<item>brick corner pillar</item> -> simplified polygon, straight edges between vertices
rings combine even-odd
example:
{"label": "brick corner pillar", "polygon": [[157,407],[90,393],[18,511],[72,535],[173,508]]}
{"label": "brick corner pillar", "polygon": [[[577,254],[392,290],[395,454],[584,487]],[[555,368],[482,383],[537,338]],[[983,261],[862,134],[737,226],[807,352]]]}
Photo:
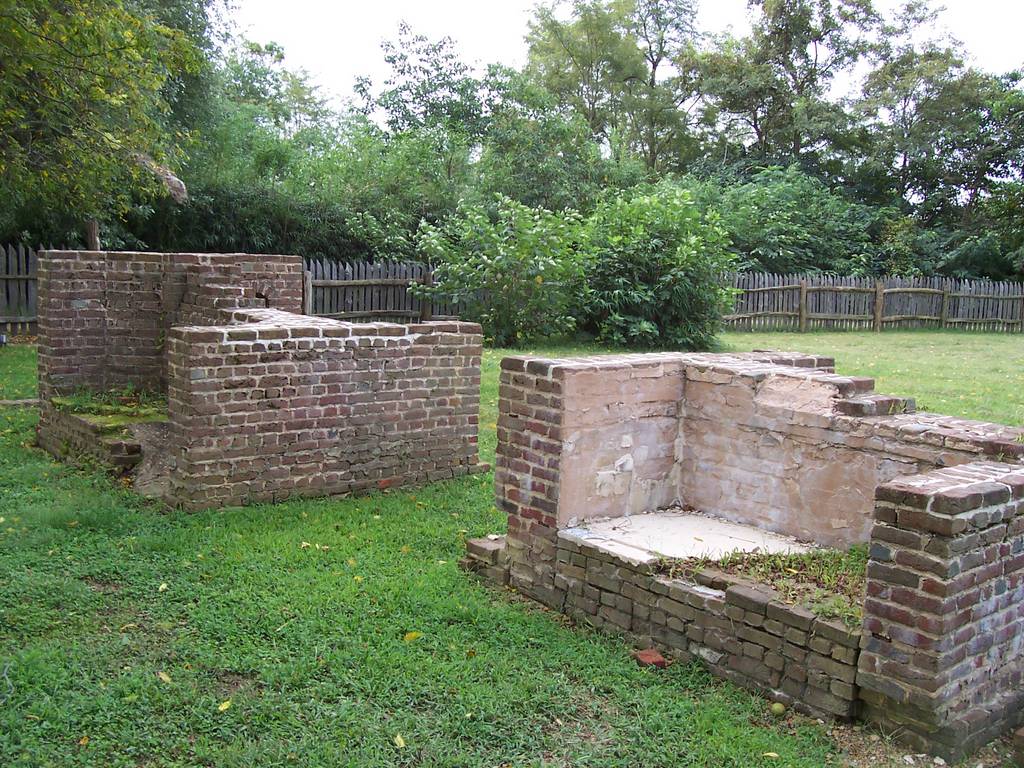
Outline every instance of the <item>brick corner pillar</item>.
{"label": "brick corner pillar", "polygon": [[896,480],[877,488],[867,579],[862,645],[857,680],[867,719],[900,732],[901,738],[913,747],[956,760],[1024,720],[1024,466],[980,461]]}
{"label": "brick corner pillar", "polygon": [[222,360],[226,329],[180,326],[169,329],[167,341],[168,385],[168,416],[170,428],[170,482],[168,503],[189,511],[219,506],[227,502],[219,494],[222,488],[212,487],[206,474],[218,453],[210,447],[219,435],[228,434],[216,419],[223,412],[216,399],[222,385],[210,376]]}
{"label": "brick corner pillar", "polygon": [[561,371],[555,361],[516,356],[504,358],[501,363],[497,432],[498,438],[495,474],[496,505],[508,515],[507,549],[511,586],[549,606],[560,608],[565,595],[555,587],[557,520],[560,463],[563,446],[562,431],[563,412]]}

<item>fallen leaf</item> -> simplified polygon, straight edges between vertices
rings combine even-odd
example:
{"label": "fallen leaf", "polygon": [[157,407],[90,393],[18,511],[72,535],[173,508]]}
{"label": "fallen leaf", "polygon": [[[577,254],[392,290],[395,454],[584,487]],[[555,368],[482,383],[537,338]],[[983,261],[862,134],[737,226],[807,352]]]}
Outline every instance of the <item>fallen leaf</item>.
{"label": "fallen leaf", "polygon": [[421,637],[422,637],[422,633],[417,631],[410,631],[405,634],[403,638],[404,642],[409,643],[413,642]]}
{"label": "fallen leaf", "polygon": [[158,592],[164,592],[168,590],[168,584],[166,583],[161,583],[158,588]]}
{"label": "fallen leaf", "polygon": [[232,703],[231,698],[220,703],[217,708],[219,712],[225,712],[231,707]]}
{"label": "fallen leaf", "polygon": [[767,752],[762,754],[762,757],[777,758],[779,757],[779,754],[774,752]]}
{"label": "fallen leaf", "polygon": [[347,558],[346,564],[351,567],[355,567],[357,565],[357,561],[353,558],[349,558],[348,560]]}
{"label": "fallen leaf", "polygon": [[406,743],[404,739],[400,734],[396,734],[393,740],[396,746],[401,749],[405,747]]}
{"label": "fallen leaf", "polygon": [[311,546],[309,542],[302,541],[300,544],[300,548],[303,549],[307,549]]}
{"label": "fallen leaf", "polygon": [[157,672],[157,676],[163,683],[167,684],[171,684],[172,681],[170,677],[167,673],[163,671]]}
{"label": "fallen leaf", "polygon": [[353,580],[357,583],[362,583],[364,579],[364,577],[360,575],[353,576]]}
{"label": "fallen leaf", "polygon": [[78,745],[83,747],[88,745],[90,738],[88,735],[83,735],[78,741]]}

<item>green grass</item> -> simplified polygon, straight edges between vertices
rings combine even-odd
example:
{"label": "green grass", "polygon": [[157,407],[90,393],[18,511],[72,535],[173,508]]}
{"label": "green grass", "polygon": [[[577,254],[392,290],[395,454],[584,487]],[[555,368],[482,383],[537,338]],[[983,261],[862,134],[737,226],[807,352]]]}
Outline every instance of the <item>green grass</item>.
{"label": "green grass", "polygon": [[877,390],[881,393],[916,397],[918,409],[975,419],[1024,426],[1024,334],[973,333],[956,331],[926,331],[886,332],[881,334],[853,332],[811,333],[730,333],[723,336],[726,349],[746,351],[756,348],[788,349],[835,356],[838,372],[875,377]]}
{"label": "green grass", "polygon": [[36,355],[34,346],[26,345],[8,345],[0,348],[0,400],[31,398],[37,397]]}
{"label": "green grass", "polygon": [[[35,412],[0,407],[0,766],[499,766],[818,766],[839,761],[825,727],[801,718],[772,719],[764,701],[712,678],[697,666],[676,664],[663,672],[637,668],[622,641],[566,625],[557,615],[475,583],[455,566],[466,537],[504,529],[504,520],[492,507],[491,474],[360,499],[330,499],[191,514],[169,513],[119,488],[101,473],[64,467],[32,447]],[[937,406],[937,392],[946,391],[962,416],[1020,415],[1024,393],[993,375],[992,363],[1020,365],[1020,347],[1006,347],[1002,337],[899,334],[871,338],[842,334],[834,348],[826,337],[728,337],[727,343],[833,351],[841,358],[863,344],[859,366],[871,358],[886,385]],[[0,349],[0,398],[33,395],[34,354],[28,347]],[[480,454],[493,459],[499,351],[485,353]],[[945,373],[946,346],[962,341],[970,378]],[[914,338],[939,350],[918,368],[906,359]],[[982,391],[979,376],[991,376],[985,388],[1001,383],[1003,394],[960,400],[956,388]]]}

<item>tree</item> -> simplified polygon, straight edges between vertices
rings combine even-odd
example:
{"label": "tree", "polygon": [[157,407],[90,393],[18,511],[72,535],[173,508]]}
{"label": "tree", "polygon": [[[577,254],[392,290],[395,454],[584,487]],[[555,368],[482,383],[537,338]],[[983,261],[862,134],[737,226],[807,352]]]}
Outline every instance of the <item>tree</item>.
{"label": "tree", "polygon": [[759,11],[750,36],[738,41],[727,37],[703,57],[701,89],[712,107],[711,114],[725,130],[741,129],[736,138],[753,154],[767,163],[797,163],[816,168],[846,142],[850,119],[839,103],[829,98],[829,88],[841,72],[847,72],[872,49],[872,34],[881,23],[869,0],[748,0],[751,8]]}
{"label": "tree", "polygon": [[599,0],[574,0],[571,19],[560,20],[557,6],[540,6],[530,26],[530,71],[564,104],[583,115],[594,137],[608,145],[614,157],[636,152],[651,173],[678,168],[696,151],[689,129],[690,118],[684,105],[693,98],[694,75],[692,49],[696,8],[693,0],[642,0],[606,2]]}
{"label": "tree", "polygon": [[369,115],[380,109],[389,128],[395,134],[411,129],[442,127],[449,131],[457,130],[474,139],[480,136],[485,128],[485,117],[482,109],[481,82],[471,74],[470,67],[461,60],[450,37],[432,41],[422,35],[414,34],[409,25],[402,22],[397,41],[385,41],[381,46],[392,71],[378,94],[374,95],[372,82],[364,77],[357,81],[356,92],[363,100],[363,112]]}
{"label": "tree", "polygon": [[41,0],[6,1],[0,10],[0,59],[4,75],[0,80],[0,192],[6,200],[1,228],[9,232],[25,219],[28,208],[68,227],[87,218],[123,215],[137,190],[158,188],[158,181],[146,166],[146,159],[156,163],[173,163],[178,157],[178,137],[169,134],[163,121],[168,109],[164,89],[172,72],[186,72],[196,64],[196,52],[183,35],[120,0],[81,0],[58,4]]}
{"label": "tree", "polygon": [[481,158],[474,164],[472,195],[486,205],[504,195],[530,206],[556,210],[574,208],[589,211],[612,169],[601,156],[600,147],[593,139],[582,117],[559,105],[556,99],[533,79],[506,68],[492,66],[487,79],[489,125],[482,142]]}

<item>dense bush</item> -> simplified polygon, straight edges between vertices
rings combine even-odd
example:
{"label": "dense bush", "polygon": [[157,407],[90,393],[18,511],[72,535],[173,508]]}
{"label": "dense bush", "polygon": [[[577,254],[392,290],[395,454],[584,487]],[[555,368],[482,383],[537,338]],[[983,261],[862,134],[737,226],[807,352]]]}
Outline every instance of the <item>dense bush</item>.
{"label": "dense bush", "polygon": [[855,203],[795,167],[766,169],[755,174],[748,180],[722,184],[718,179],[705,182],[700,188],[702,206],[719,212],[740,269],[781,273],[820,271],[856,274],[875,271],[886,258],[879,240],[886,223],[897,215],[893,210]]}
{"label": "dense bush", "polygon": [[665,346],[701,350],[712,346],[729,293],[720,276],[733,265],[726,249],[726,236],[714,213],[703,213],[688,190],[665,183],[638,193],[617,195],[601,203],[585,223],[585,247],[587,251],[587,294],[583,313],[589,326],[606,342],[631,346]]}
{"label": "dense bush", "polygon": [[553,213],[540,208],[531,208],[505,196],[498,199],[494,219],[482,205],[462,206],[458,213],[440,225],[422,224],[418,234],[420,252],[434,267],[434,288],[421,290],[451,297],[462,305],[461,318],[481,322],[487,337],[499,346],[513,345],[542,337],[572,331],[576,323],[569,309],[574,295],[581,285],[582,263],[577,247],[579,228],[578,218],[573,212]]}
{"label": "dense bush", "polygon": [[[247,189],[208,187],[195,190],[185,206],[162,202],[151,212],[129,223],[129,230],[138,241],[133,242],[123,235],[124,246],[160,251],[187,251],[287,253],[317,258],[361,259],[385,256],[404,258],[412,255],[412,245],[404,227],[378,218],[365,211],[356,212],[340,203],[319,199],[302,198],[273,189]],[[114,233],[108,230],[104,241],[110,244]]]}

